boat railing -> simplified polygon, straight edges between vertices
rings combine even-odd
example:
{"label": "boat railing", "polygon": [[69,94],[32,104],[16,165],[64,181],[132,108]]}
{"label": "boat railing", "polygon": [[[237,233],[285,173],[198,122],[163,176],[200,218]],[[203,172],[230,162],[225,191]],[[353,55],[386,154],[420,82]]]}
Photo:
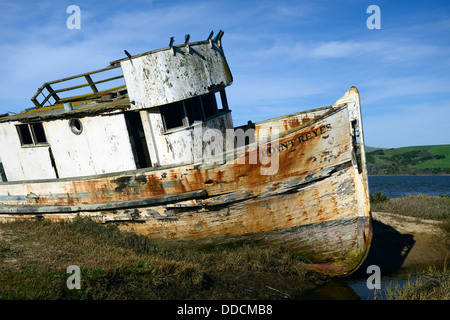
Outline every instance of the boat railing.
{"label": "boat railing", "polygon": [[[89,87],[91,91],[87,96],[91,96],[93,98],[101,93],[96,85],[103,83],[123,78],[122,74],[115,76],[95,81],[92,79],[91,75],[100,73],[104,72],[120,67],[120,65],[112,65],[105,68],[60,79],[44,83],[38,90],[35,94],[31,99],[31,100],[37,108],[42,108],[47,102],[51,106],[50,98],[54,99],[53,105],[59,102],[67,101],[71,99],[65,98],[61,98],[59,93],[66,92],[83,88]],[[56,89],[53,86],[56,84],[73,80],[79,78],[83,79],[87,82],[78,85]],[[38,98],[41,94],[43,97],[43,101],[38,101]],[[114,88],[116,89],[121,88],[125,88],[125,84],[122,86]]]}

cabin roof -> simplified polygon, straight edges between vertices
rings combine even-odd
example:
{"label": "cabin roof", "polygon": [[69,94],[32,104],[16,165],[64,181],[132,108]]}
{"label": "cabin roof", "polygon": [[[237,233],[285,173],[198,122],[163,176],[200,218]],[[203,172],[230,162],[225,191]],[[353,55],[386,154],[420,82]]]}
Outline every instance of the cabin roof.
{"label": "cabin roof", "polygon": [[124,95],[114,99],[115,100],[109,100],[103,101],[100,99],[94,99],[78,101],[73,101],[72,104],[73,110],[69,111],[65,111],[63,102],[51,106],[29,109],[21,113],[0,118],[0,123],[3,122],[17,121],[22,122],[30,122],[71,118],[75,118],[112,112],[116,110],[125,110],[130,108],[130,102],[128,96]]}

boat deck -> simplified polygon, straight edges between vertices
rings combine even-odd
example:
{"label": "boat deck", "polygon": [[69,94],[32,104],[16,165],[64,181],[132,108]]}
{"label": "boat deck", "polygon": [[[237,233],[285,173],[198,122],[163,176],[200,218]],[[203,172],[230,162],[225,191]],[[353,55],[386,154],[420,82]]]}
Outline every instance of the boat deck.
{"label": "boat deck", "polygon": [[[119,87],[112,89],[103,91],[92,97],[86,96],[81,96],[77,100],[75,96],[69,100],[61,100],[55,105],[45,107],[29,109],[21,113],[0,118],[0,122],[13,121],[28,122],[48,120],[61,118],[63,119],[79,117],[91,114],[93,115],[107,112],[111,112],[115,110],[125,110],[130,108],[130,101],[127,94],[122,95],[110,100],[102,100],[101,94],[115,93],[125,87]],[[73,110],[69,111],[64,109],[64,102],[71,102]]]}

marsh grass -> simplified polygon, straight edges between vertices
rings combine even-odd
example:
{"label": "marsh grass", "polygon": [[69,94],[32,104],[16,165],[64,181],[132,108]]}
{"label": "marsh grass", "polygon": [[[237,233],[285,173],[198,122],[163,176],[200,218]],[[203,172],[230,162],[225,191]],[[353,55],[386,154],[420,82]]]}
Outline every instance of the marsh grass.
{"label": "marsh grass", "polygon": [[410,275],[406,283],[402,285],[397,285],[390,287],[386,290],[385,299],[390,300],[450,300],[450,271],[445,266],[442,271],[437,269],[431,265],[428,269],[421,273]]}
{"label": "marsh grass", "polygon": [[[0,299],[38,299],[42,300],[61,299],[208,299],[275,299],[284,298],[310,285],[311,281],[322,277],[306,269],[304,263],[289,253],[277,248],[262,248],[244,245],[211,248],[207,250],[200,250],[183,243],[150,239],[146,237],[122,231],[115,225],[101,225],[87,219],[80,218],[70,222],[22,221],[4,224],[0,224]],[[66,272],[69,265],[78,265],[81,269],[81,289],[68,289],[66,283],[69,276]]]}
{"label": "marsh grass", "polygon": [[448,223],[450,216],[450,196],[433,196],[424,194],[410,195],[406,195],[402,197],[394,198],[389,198],[381,194],[377,194],[371,197],[371,205],[372,211],[379,212],[388,212],[413,217],[425,219],[437,220]]}

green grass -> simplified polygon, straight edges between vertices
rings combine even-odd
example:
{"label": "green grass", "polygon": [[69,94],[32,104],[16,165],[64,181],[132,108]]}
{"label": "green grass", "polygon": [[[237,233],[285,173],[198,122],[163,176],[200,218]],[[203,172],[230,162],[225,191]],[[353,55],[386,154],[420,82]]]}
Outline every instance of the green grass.
{"label": "green grass", "polygon": [[446,157],[445,158],[428,160],[422,163],[412,166],[415,168],[425,169],[428,168],[439,168],[450,167],[450,145],[440,145],[436,146],[428,147],[427,151],[432,154],[436,156],[442,155]]}
{"label": "green grass", "polygon": [[450,174],[450,145],[437,145],[435,146],[417,146],[387,149],[382,149],[374,150],[370,148],[366,155],[369,175],[434,175]]}

